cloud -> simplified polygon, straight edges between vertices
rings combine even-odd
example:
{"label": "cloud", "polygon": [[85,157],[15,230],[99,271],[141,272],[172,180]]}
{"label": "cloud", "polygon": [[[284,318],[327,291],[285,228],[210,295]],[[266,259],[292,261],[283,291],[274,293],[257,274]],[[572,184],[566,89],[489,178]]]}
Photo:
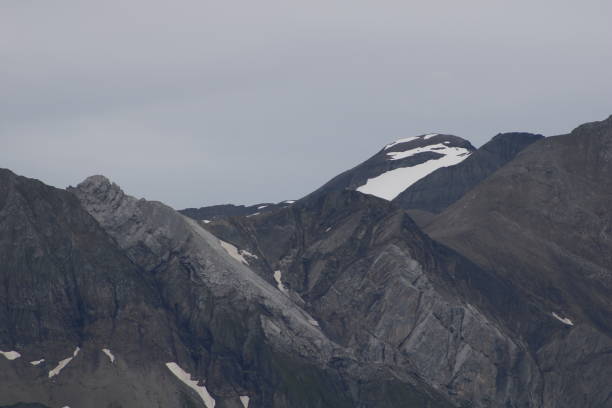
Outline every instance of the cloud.
{"label": "cloud", "polygon": [[607,20],[612,11],[610,2],[528,1],[435,1],[431,2],[397,1],[187,1],[176,3],[137,0],[90,3],[75,1],[39,2],[3,1],[0,17],[0,165],[60,187],[76,183],[91,173],[103,173],[116,180],[130,193],[166,202],[178,208],[225,202],[248,203],[301,197],[339,172],[358,163],[395,138],[432,131],[458,134],[480,145],[499,131],[523,130],[557,135],[582,122],[600,119],[612,113],[612,80],[608,71],[612,63],[612,30]]}

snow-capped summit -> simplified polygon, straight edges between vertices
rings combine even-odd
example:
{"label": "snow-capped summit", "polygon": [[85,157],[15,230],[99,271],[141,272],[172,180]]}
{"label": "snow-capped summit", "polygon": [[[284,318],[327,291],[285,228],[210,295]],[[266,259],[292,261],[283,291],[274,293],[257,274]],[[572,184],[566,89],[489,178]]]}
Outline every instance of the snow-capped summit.
{"label": "snow-capped summit", "polygon": [[430,133],[417,136],[402,138],[387,144],[378,153],[359,165],[337,176],[318,190],[314,194],[333,190],[352,189],[388,200],[393,199],[417,181],[439,168],[456,165],[468,157],[475,149],[468,141],[457,136],[434,133]]}

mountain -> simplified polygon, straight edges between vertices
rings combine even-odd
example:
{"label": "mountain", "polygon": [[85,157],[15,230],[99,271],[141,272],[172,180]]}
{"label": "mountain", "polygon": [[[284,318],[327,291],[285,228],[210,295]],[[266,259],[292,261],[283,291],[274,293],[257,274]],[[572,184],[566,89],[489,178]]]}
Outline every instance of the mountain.
{"label": "mountain", "polygon": [[253,257],[216,238],[196,222],[179,214],[161,203],[138,200],[123,193],[120,188],[102,177],[96,176],[88,179],[71,191],[79,198],[83,205],[137,265],[153,276],[164,301],[177,323],[184,331],[183,341],[191,348],[179,365],[188,367],[195,378],[205,379],[206,391],[220,406],[281,407],[357,406],[386,407],[429,404],[433,407],[448,407],[448,403],[418,378],[408,375],[399,376],[383,366],[374,367],[351,349],[337,344],[326,336],[312,316],[285,294],[253,272],[245,258]]}
{"label": "mountain", "polygon": [[[461,138],[432,134],[392,142],[371,159],[296,202],[250,209],[243,215],[228,215],[237,208],[227,206],[182,214],[159,202],[133,198],[103,176],[91,176],[75,187],[60,190],[0,168],[0,408],[112,407],[227,408],[421,407],[438,408],[548,408],[609,407],[612,403],[612,183],[612,116],[604,121],[582,125],[567,135],[544,138],[528,134],[499,135],[477,151]],[[405,210],[391,195],[406,190],[418,209]],[[431,218],[422,230],[411,217],[416,210]],[[455,181],[459,188],[442,188]]]}
{"label": "mountain", "polygon": [[337,176],[311,194],[318,195],[346,189],[355,190],[382,198],[390,201],[411,185],[428,174],[442,167],[451,166],[461,162],[469,156],[475,149],[468,141],[456,136],[439,134],[429,134],[413,137],[403,138],[386,145],[383,149],[361,164]]}
{"label": "mountain", "polygon": [[8,170],[0,169],[0,267],[0,351],[0,406],[22,403],[23,407],[47,406],[52,407],[74,406],[105,407],[119,400],[123,406],[144,407],[159,404],[169,406],[180,390],[168,372],[150,363],[153,358],[173,361],[173,353],[185,353],[175,334],[180,330],[167,318],[158,292],[116,244],[81,206],[77,198],[68,192],[47,186],[37,181],[17,176]]}
{"label": "mountain", "polygon": [[540,406],[545,379],[526,339],[535,343],[548,341],[566,328],[548,310],[539,306],[505,280],[477,266],[455,252],[433,241],[422,232],[402,209],[387,201],[354,191],[344,190],[307,198],[286,209],[253,217],[235,217],[206,224],[206,228],[241,251],[256,255],[251,266],[265,279],[299,303],[318,321],[323,331],[340,344],[354,349],[374,364],[388,366],[395,372],[414,373],[460,406],[482,407],[501,406]]}
{"label": "mountain", "polygon": [[237,259],[238,255],[195,222],[160,203],[134,199],[103,177],[93,176],[68,192],[0,170],[0,242],[2,294],[0,316],[0,407],[174,407],[238,408],[281,407],[383,407],[412,406],[452,407],[449,402],[415,375],[394,373],[386,367],[373,365],[347,347],[340,346],[325,335],[311,315]]}
{"label": "mountain", "polygon": [[495,137],[472,162],[450,173],[451,177],[471,176],[472,187],[465,187],[464,196],[435,218],[425,231],[441,244],[425,236],[398,205],[348,190],[317,191],[288,208],[252,217],[237,217],[206,224],[206,228],[241,251],[257,256],[251,265],[262,277],[303,305],[330,337],[342,344],[349,344],[371,359],[392,367],[395,372],[412,371],[459,406],[486,407],[605,407],[611,403],[612,388],[606,380],[612,373],[610,320],[610,270],[610,242],[612,197],[610,193],[612,119],[582,126],[569,135],[549,138],[528,134],[508,134]]}
{"label": "mountain", "polygon": [[[563,406],[610,406],[612,391],[608,378],[612,373],[612,229],[612,116],[606,120],[583,125],[566,135],[547,138],[531,145],[435,218],[425,231],[435,239],[453,248],[481,266],[510,281],[533,299],[544,306],[569,329],[555,346],[544,344],[536,349],[544,370],[559,369],[559,374],[550,376],[544,387],[544,401],[549,401],[560,392],[566,393],[567,400]],[[554,365],[548,359],[561,355],[566,358]]]}
{"label": "mountain", "polygon": [[495,136],[488,142],[475,151],[463,161],[453,166],[439,168],[417,181],[395,197],[393,201],[405,209],[426,211],[432,213],[439,213],[459,199],[467,192],[512,159],[525,148],[535,142],[544,139],[542,135],[527,133],[503,133]]}
{"label": "mountain", "polygon": [[292,200],[287,200],[279,203],[262,203],[248,206],[240,205],[226,204],[209,206],[197,208],[188,208],[178,211],[182,214],[196,220],[209,221],[234,216],[251,216],[281,208],[287,207],[296,201]]}

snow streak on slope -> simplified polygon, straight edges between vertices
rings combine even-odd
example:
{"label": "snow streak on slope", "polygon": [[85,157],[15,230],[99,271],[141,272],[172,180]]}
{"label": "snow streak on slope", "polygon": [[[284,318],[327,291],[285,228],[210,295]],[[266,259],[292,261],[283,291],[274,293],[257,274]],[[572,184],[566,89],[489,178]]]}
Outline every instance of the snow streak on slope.
{"label": "snow streak on slope", "polygon": [[449,147],[444,144],[440,143],[422,147],[415,148],[406,151],[396,152],[388,152],[387,155],[390,160],[397,160],[413,156],[420,153],[429,152],[434,152],[440,154],[447,155],[451,155],[458,156],[462,154],[468,155],[470,153],[467,149],[458,147]]}
{"label": "snow streak on slope", "polygon": [[9,352],[0,351],[0,354],[4,356],[6,359],[10,360],[14,360],[20,357],[21,355],[19,352],[15,351],[7,351]]}
{"label": "snow streak on slope", "polygon": [[430,160],[414,166],[400,168],[388,171],[376,177],[367,180],[367,183],[357,188],[357,191],[367,194],[373,195],[387,200],[391,200],[417,181],[439,168],[452,166],[459,163],[468,157],[470,153],[467,149],[454,147],[450,147],[440,144],[410,150],[403,152],[394,152],[386,153],[390,156],[390,160],[396,160],[416,154],[428,151],[444,154],[442,157]]}
{"label": "snow streak on slope", "polygon": [[104,348],[103,347],[102,351],[105,355],[106,354],[109,359],[111,363],[114,363],[115,359],[115,357],[112,353],[110,349]]}
{"label": "snow streak on slope", "polygon": [[181,381],[196,392],[201,398],[207,408],[215,408],[215,399],[210,395],[208,391],[204,385],[199,385],[197,380],[193,380],[191,375],[187,372],[182,369],[177,363],[173,362],[169,362],[165,364],[169,370]]}
{"label": "snow streak on slope", "polygon": [[60,374],[60,373],[78,354],[81,348],[77,347],[76,347],[74,351],[72,356],[60,361],[57,366],[48,373],[48,377],[51,378]]}

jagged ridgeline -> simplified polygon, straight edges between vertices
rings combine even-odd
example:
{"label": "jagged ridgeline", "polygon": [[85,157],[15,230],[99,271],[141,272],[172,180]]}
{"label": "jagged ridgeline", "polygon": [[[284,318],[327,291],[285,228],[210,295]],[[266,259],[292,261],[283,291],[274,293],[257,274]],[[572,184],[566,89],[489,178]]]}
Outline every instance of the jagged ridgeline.
{"label": "jagged ridgeline", "polygon": [[568,135],[549,137],[524,133],[500,134],[478,149],[457,136],[432,134],[400,139],[300,200],[244,206],[205,207],[178,212],[161,203],[133,198],[103,176],[91,176],[74,188],[63,190],[0,169],[0,407],[40,408],[119,407],[293,408],[492,407],[566,408],[611,406],[612,348],[612,120],[583,125]]}

